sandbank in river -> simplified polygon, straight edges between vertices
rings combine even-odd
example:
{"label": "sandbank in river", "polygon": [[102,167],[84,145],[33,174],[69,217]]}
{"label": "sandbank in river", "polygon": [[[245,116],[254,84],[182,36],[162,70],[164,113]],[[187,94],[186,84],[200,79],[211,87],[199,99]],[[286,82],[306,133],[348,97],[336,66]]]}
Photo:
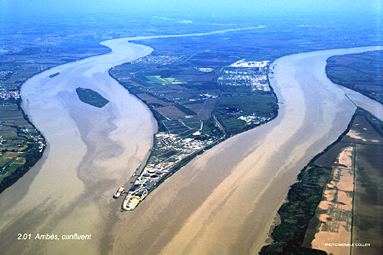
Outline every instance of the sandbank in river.
{"label": "sandbank in river", "polygon": [[[48,147],[42,160],[19,181],[0,196],[0,213],[2,220],[0,226],[1,250],[7,254],[56,254],[59,249],[68,254],[230,254],[257,253],[267,237],[268,231],[276,212],[301,168],[314,156],[335,140],[346,128],[356,107],[345,95],[344,91],[327,79],[324,71],[325,61],[330,55],[353,53],[376,49],[368,48],[314,52],[289,56],[277,60],[271,84],[277,94],[280,104],[279,116],[269,123],[229,139],[198,157],[159,187],[133,212],[119,213],[120,201],[111,200],[115,189],[127,179],[146,156],[152,144],[152,134],[157,131],[155,121],[144,104],[131,95],[107,74],[111,66],[149,54],[152,49],[145,46],[128,43],[128,39],[119,39],[103,43],[113,50],[111,53],[60,66],[32,78],[22,87],[23,108],[48,141]],[[84,104],[77,99],[75,89],[79,86],[95,90],[111,102],[101,109]],[[92,236],[91,240],[71,241],[34,240],[36,234],[70,235],[76,233]],[[17,241],[18,233],[31,233],[32,240]],[[368,98],[357,95],[360,101],[368,104]],[[57,77],[48,78],[50,73],[61,72]],[[382,113],[382,106],[377,106],[376,111]]]}

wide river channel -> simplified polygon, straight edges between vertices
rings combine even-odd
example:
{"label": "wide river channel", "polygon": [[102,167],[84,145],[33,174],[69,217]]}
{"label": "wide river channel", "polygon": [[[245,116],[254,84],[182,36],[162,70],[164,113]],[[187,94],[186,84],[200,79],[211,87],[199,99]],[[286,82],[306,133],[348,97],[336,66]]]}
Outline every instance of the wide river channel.
{"label": "wide river channel", "polygon": [[[128,42],[151,37],[138,37],[112,40],[101,43],[111,49],[110,53],[59,66],[30,78],[22,87],[23,108],[30,119],[46,138],[48,145],[43,157],[23,178],[0,195],[0,248],[3,254],[96,254],[257,254],[267,238],[268,232],[277,211],[300,170],[317,154],[338,138],[348,125],[356,108],[355,104],[361,105],[383,121],[383,106],[366,97],[338,86],[330,82],[325,75],[325,61],[330,56],[380,49],[376,47],[331,50],[299,54],[281,58],[270,65],[274,72],[270,79],[271,85],[277,94],[280,110],[277,118],[264,125],[226,140],[193,160],[153,192],[132,212],[120,212],[121,199],[116,201],[111,198],[118,187],[126,181],[144,160],[149,152],[157,125],[149,109],[108,75],[108,70],[113,66],[151,54],[152,48]],[[104,108],[97,108],[83,103],[79,100],[75,91],[77,87],[93,89],[110,101]],[[20,235],[28,234],[26,240],[17,240]],[[80,235],[87,236],[86,240],[76,239]],[[57,77],[49,78],[49,74],[58,73]],[[224,30],[212,33],[225,33],[233,30]]]}

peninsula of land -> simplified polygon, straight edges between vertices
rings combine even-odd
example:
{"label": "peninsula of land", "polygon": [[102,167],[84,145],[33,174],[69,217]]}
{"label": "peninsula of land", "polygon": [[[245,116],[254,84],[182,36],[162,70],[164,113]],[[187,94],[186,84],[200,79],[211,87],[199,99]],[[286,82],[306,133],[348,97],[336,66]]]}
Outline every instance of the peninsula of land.
{"label": "peninsula of land", "polygon": [[[329,56],[380,49],[376,47],[370,47],[313,52],[289,56],[279,59],[271,65],[275,67],[271,82],[281,104],[278,117],[271,122],[221,143],[188,165],[183,170],[167,181],[166,188],[159,187],[148,200],[148,204],[156,209],[161,208],[161,212],[173,212],[172,217],[165,219],[172,223],[173,229],[179,224],[176,233],[161,250],[163,254],[176,252],[180,254],[211,253],[217,252],[222,254],[245,253],[257,254],[264,243],[277,210],[283,202],[289,187],[295,180],[300,170],[316,155],[337,139],[347,127],[356,109],[355,104],[349,100],[342,88],[330,82],[325,73],[326,60]],[[361,102],[375,105],[368,110],[382,120],[383,105],[376,105],[374,101],[357,93],[353,93],[354,98]],[[147,218],[151,210],[144,205],[141,212],[139,207],[136,212]],[[162,247],[157,243],[145,248],[148,254]],[[145,222],[149,230],[158,224]],[[186,214],[187,219],[181,222],[176,219]],[[126,237],[133,243],[137,240],[133,237]],[[190,183],[181,187],[179,183]],[[165,202],[165,197],[173,203]],[[180,240],[193,240],[190,242],[184,242]],[[182,196],[182,201],[177,197]],[[187,205],[182,203],[188,201]]]}
{"label": "peninsula of land", "polygon": [[185,51],[174,56],[171,50],[167,55],[159,55],[155,52],[143,58],[112,68],[109,73],[114,78],[131,93],[144,102],[152,112],[158,124],[159,131],[154,136],[154,142],[149,158],[138,167],[125,187],[121,186],[115,194],[115,199],[126,194],[122,204],[122,210],[133,210],[156,188],[168,178],[198,155],[233,135],[244,132],[270,121],[276,117],[278,107],[276,97],[269,85],[267,74],[269,67],[269,61],[248,61],[242,59],[228,65],[227,55],[212,53],[208,50],[199,51],[187,58]]}

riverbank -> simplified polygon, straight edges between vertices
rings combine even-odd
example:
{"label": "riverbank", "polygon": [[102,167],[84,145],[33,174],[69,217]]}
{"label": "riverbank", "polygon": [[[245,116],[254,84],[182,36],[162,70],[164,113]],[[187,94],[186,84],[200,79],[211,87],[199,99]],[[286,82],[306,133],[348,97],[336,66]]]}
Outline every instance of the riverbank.
{"label": "riverbank", "polygon": [[[330,82],[325,75],[325,64],[328,57],[335,54],[342,54],[376,49],[372,48],[333,50],[293,55],[279,59],[274,63],[275,69],[271,83],[279,99],[280,105],[279,115],[274,121],[227,140],[199,156],[157,189],[133,213],[121,215],[112,247],[112,254],[122,253],[127,246],[132,253],[148,254],[160,251],[164,254],[235,253],[242,254],[246,253],[257,254],[267,238],[269,230],[277,210],[283,201],[290,185],[294,183],[299,172],[315,155],[322,151],[337,138],[347,127],[356,108],[354,104],[346,97],[342,89]],[[118,231],[129,227],[130,232]],[[145,219],[145,224],[140,224],[140,219]],[[128,235],[133,231],[136,235]],[[163,222],[168,222],[164,227]]]}
{"label": "riverbank", "polygon": [[[61,235],[77,233],[92,235],[92,240],[74,243],[62,242],[42,243],[31,241],[1,248],[5,253],[12,254],[17,253],[24,254],[31,250],[35,253],[44,252],[53,253],[59,249],[75,254],[83,249],[93,254],[97,254],[98,246],[106,230],[100,227],[110,212],[111,195],[117,184],[128,178],[145,157],[152,144],[152,135],[156,130],[156,124],[149,111],[143,103],[133,97],[108,75],[109,68],[116,64],[128,61],[148,54],[153,50],[148,47],[129,43],[126,39],[116,42],[104,42],[114,50],[108,54],[87,59],[57,67],[36,76],[27,81],[22,88],[23,108],[31,120],[44,135],[49,144],[42,160],[18,182],[1,195],[0,213],[3,220],[0,227],[3,244],[17,242],[17,233],[45,234],[50,233]],[[94,90],[111,102],[101,109],[85,104],[79,100],[75,91],[79,85]],[[61,74],[49,79],[50,75],[57,72]]]}
{"label": "riverbank", "polygon": [[[345,50],[299,54],[277,60],[274,77],[271,81],[280,102],[280,113],[274,121],[229,139],[199,156],[153,192],[136,210],[130,213],[118,213],[119,204],[112,201],[114,189],[130,176],[145,157],[152,144],[152,135],[156,130],[156,123],[143,103],[137,100],[108,75],[108,70],[111,66],[151,53],[150,47],[129,43],[126,38],[103,43],[113,49],[111,53],[58,67],[30,79],[22,89],[23,98],[30,99],[23,106],[30,119],[41,130],[49,144],[42,160],[18,182],[0,196],[0,214],[3,220],[0,225],[0,237],[3,241],[0,247],[5,254],[52,253],[60,249],[72,254],[122,254],[128,253],[148,254],[257,253],[263,244],[272,221],[290,185],[294,182],[299,170],[315,155],[338,137],[346,127],[353,113],[354,106],[344,95],[343,91],[325,79],[323,64],[328,54],[341,54]],[[63,242],[17,241],[18,233],[70,235],[75,233],[92,236],[91,240]],[[80,86],[94,90],[110,102],[101,109],[85,104],[78,100],[74,89]],[[48,76],[57,72],[61,74],[53,78]]]}
{"label": "riverbank", "polygon": [[[152,145],[153,134],[156,130],[156,124],[150,112],[143,103],[132,96],[107,74],[111,67],[149,54],[153,50],[146,46],[129,43],[130,39],[150,39],[149,37],[119,39],[101,43],[113,50],[105,55],[93,57],[76,62],[56,67],[33,77],[26,82],[22,88],[23,108],[26,113],[47,139],[47,148],[42,159],[19,181],[0,196],[0,214],[3,220],[0,225],[0,236],[3,240],[1,248],[5,254],[50,253],[61,250],[74,254],[86,251],[92,255],[110,248],[105,242],[118,219],[117,213],[119,206],[111,199],[117,185],[121,185],[121,180],[127,180],[138,166],[145,158]],[[53,242],[45,243],[33,241],[20,242],[16,239],[19,233],[31,233],[30,238],[38,234],[53,233],[59,236],[77,233],[92,236],[92,240],[85,242]],[[94,90],[109,101],[108,105],[100,109],[83,103],[78,98],[74,89],[80,86]],[[52,77],[56,72],[61,74]],[[219,33],[236,30],[226,30]],[[212,34],[205,33],[197,35]]]}
{"label": "riverbank", "polygon": [[[214,188],[211,194],[204,189],[208,195],[195,211],[165,248],[164,253],[179,250],[189,254],[201,252],[207,248],[211,253],[216,247],[223,253],[237,252],[242,254],[249,251],[255,255],[263,244],[276,211],[282,202],[289,186],[294,182],[299,171],[313,157],[336,139],[346,128],[355,110],[355,106],[345,96],[342,90],[327,79],[324,70],[326,58],[334,54],[343,54],[348,52],[370,50],[375,48],[324,51],[293,55],[276,60],[275,75],[271,81],[280,102],[280,113],[275,121],[248,132],[213,149],[205,159],[197,159],[195,164],[186,167],[184,174],[190,171],[199,163],[198,174],[206,177],[209,171],[221,174],[227,173],[228,177]],[[211,178],[203,182],[202,187],[211,186]],[[181,239],[194,240],[193,245],[180,242]],[[224,167],[216,162],[227,162]],[[237,158],[238,153],[243,158]],[[223,247],[221,243],[229,244]],[[229,164],[227,157],[232,160]],[[253,148],[249,152],[246,148]],[[263,222],[268,219],[267,225]],[[229,235],[231,240],[226,239]]]}
{"label": "riverbank", "polygon": [[[366,50],[375,48],[359,49],[318,52],[289,56],[276,61],[275,73],[272,83],[280,102],[280,113],[274,121],[228,140],[199,156],[151,194],[142,205],[129,215],[122,215],[119,226],[124,230],[124,222],[137,222],[139,218],[145,219],[145,227],[137,223],[128,226],[136,236],[128,236],[128,233],[118,232],[123,238],[115,239],[111,253],[123,252],[124,248],[129,247],[130,251],[148,254],[160,250],[164,254],[224,253],[257,253],[266,240],[268,231],[277,210],[283,201],[289,187],[295,180],[301,168],[336,139],[346,128],[355,110],[355,106],[344,95],[343,91],[328,80],[324,72],[325,61],[329,55]],[[161,231],[162,235],[158,237],[157,232]],[[164,227],[163,222],[169,223]],[[186,242],[180,240],[191,240]]]}

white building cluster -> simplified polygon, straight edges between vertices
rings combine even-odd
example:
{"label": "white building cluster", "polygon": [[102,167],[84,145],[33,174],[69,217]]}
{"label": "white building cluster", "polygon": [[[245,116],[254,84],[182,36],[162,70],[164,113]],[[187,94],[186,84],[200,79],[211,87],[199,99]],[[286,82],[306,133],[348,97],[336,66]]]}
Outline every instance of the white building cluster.
{"label": "white building cluster", "polygon": [[264,73],[265,72],[267,67],[269,63],[269,61],[255,62],[257,61],[245,61],[245,59],[243,59],[236,62],[229,66],[232,67],[240,67],[255,68],[259,68],[259,71]]}
{"label": "white building cluster", "polygon": [[243,59],[232,64],[228,67],[223,69],[220,75],[217,80],[218,84],[225,86],[244,86],[251,87],[251,91],[265,91],[267,92],[271,90],[267,80],[267,76],[266,74],[269,63],[269,61],[255,62],[257,61],[246,61]]}
{"label": "white building cluster", "polygon": [[153,64],[168,65],[174,62],[180,58],[181,57],[175,56],[153,56],[149,55],[142,58],[140,58],[131,62],[132,63],[138,63]]}
{"label": "white building cluster", "polygon": [[0,91],[0,98],[4,100],[11,99],[9,98],[19,99],[20,97],[20,95],[18,91],[8,91],[2,90],[4,91]]}
{"label": "white building cluster", "polygon": [[252,124],[260,124],[270,120],[271,119],[270,117],[268,118],[261,116],[257,116],[254,112],[252,115],[246,116],[241,116],[237,119],[245,121],[247,125]]}

